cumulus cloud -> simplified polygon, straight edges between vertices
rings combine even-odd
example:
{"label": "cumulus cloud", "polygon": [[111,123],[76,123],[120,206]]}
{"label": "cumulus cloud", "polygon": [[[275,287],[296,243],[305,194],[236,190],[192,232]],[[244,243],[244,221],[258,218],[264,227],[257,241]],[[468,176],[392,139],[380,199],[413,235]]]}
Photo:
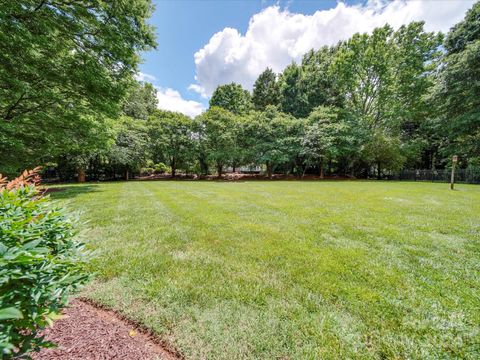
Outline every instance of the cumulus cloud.
{"label": "cumulus cloud", "polygon": [[146,73],[138,72],[138,73],[134,75],[134,77],[137,81],[148,82],[154,82],[156,79],[156,77],[152,75]]}
{"label": "cumulus cloud", "polygon": [[172,111],[179,112],[191,117],[194,117],[204,111],[204,107],[201,103],[191,100],[186,100],[182,98],[181,94],[177,91],[173,89],[169,88],[163,88],[157,87],[157,95],[158,103],[157,107],[160,109]]}
{"label": "cumulus cloud", "polygon": [[233,28],[226,28],[212,36],[207,44],[194,54],[196,69],[195,84],[190,85],[189,89],[197,92],[204,97],[209,97],[217,85],[233,82],[241,83],[246,89],[251,89],[256,78],[267,66],[280,73],[291,61],[299,61],[304,53],[313,48],[318,48],[324,45],[331,45],[348,38],[355,33],[370,32],[376,27],[388,24],[395,28],[412,21],[424,20],[426,31],[447,31],[454,24],[462,19],[467,9],[471,7],[475,0],[423,1],[414,1],[396,0],[389,2],[382,0],[374,0],[362,5],[349,5],[339,2],[336,7],[328,10],[320,10],[311,15],[293,13],[278,6],[270,6],[251,17],[245,36]]}

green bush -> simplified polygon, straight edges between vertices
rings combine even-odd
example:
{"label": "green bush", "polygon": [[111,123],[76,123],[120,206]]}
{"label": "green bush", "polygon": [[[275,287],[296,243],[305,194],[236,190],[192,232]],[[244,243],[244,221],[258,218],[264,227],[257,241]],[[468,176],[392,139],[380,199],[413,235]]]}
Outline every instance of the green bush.
{"label": "green bush", "polygon": [[154,171],[156,174],[171,173],[171,167],[168,166],[163,163],[156,163],[158,164],[154,164],[153,169],[154,167]]}
{"label": "green bush", "polygon": [[66,305],[68,296],[81,285],[85,283],[89,277],[85,271],[86,253],[82,244],[73,240],[76,234],[75,223],[59,209],[52,206],[47,197],[42,197],[35,186],[25,181],[4,185],[0,174],[0,358],[16,357],[41,348],[53,346],[37,333],[58,318],[62,307]]}

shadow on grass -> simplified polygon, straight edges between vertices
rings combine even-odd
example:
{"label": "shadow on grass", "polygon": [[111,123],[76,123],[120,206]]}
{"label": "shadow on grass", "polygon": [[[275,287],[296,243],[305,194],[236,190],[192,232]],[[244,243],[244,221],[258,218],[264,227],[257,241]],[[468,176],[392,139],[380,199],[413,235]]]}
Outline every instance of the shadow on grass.
{"label": "shadow on grass", "polygon": [[65,187],[61,186],[50,187],[46,189],[46,193],[45,194],[50,196],[53,200],[62,199],[70,199],[82,194],[93,192],[98,192],[102,191],[98,185],[85,184],[87,185],[81,185],[69,186]]}

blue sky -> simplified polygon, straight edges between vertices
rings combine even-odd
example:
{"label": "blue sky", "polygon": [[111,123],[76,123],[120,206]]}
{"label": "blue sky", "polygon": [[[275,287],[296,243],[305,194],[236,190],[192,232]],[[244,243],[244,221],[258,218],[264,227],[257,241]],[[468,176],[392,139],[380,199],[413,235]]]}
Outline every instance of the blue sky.
{"label": "blue sky", "polygon": [[311,49],[347,38],[356,32],[367,32],[387,22],[395,27],[414,20],[425,20],[427,29],[434,31],[447,31],[449,27],[461,19],[474,0],[412,2],[377,0],[371,1],[353,0],[340,3],[334,0],[296,0],[282,1],[260,0],[204,0],[154,0],[155,11],[150,21],[156,28],[158,46],[156,50],[142,54],[144,61],[140,66],[141,78],[158,86],[160,107],[183,112],[193,117],[206,107],[209,95],[217,85],[235,81],[250,89],[256,76],[268,65],[278,72],[291,61],[298,61],[303,53]]}

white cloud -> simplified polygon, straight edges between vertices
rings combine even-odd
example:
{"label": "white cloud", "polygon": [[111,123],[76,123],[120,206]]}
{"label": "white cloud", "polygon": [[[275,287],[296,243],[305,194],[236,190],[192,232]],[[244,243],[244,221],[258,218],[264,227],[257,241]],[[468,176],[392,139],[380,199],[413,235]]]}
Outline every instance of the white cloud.
{"label": "white cloud", "polygon": [[190,85],[189,89],[197,92],[204,97],[210,96],[216,86],[234,81],[241,84],[246,88],[251,89],[256,78],[269,65],[275,72],[279,72],[293,60],[299,61],[304,53],[313,48],[318,48],[324,45],[331,45],[348,38],[356,32],[369,32],[375,28],[388,23],[395,28],[412,21],[424,20],[426,30],[446,32],[453,25],[462,19],[466,11],[476,0],[422,1],[395,0],[387,3],[383,0],[370,1],[364,5],[349,5],[339,2],[335,8],[318,11],[311,15],[307,15],[292,13],[277,6],[268,7],[251,18],[245,35],[240,34],[235,28],[226,28],[212,36],[207,44],[195,53],[196,74],[195,79],[197,83]]}
{"label": "white cloud", "polygon": [[206,109],[204,107],[201,103],[191,100],[186,100],[182,98],[181,94],[177,91],[173,89],[169,88],[163,88],[157,87],[157,95],[158,103],[157,107],[160,109],[179,112],[191,117],[194,117]]}
{"label": "white cloud", "polygon": [[138,73],[134,75],[134,77],[137,81],[148,82],[152,82],[156,80],[156,77],[152,75],[146,73],[138,72]]}
{"label": "white cloud", "polygon": [[196,92],[202,96],[203,98],[207,98],[208,96],[202,86],[201,86],[197,84],[190,84],[188,88],[188,89]]}

